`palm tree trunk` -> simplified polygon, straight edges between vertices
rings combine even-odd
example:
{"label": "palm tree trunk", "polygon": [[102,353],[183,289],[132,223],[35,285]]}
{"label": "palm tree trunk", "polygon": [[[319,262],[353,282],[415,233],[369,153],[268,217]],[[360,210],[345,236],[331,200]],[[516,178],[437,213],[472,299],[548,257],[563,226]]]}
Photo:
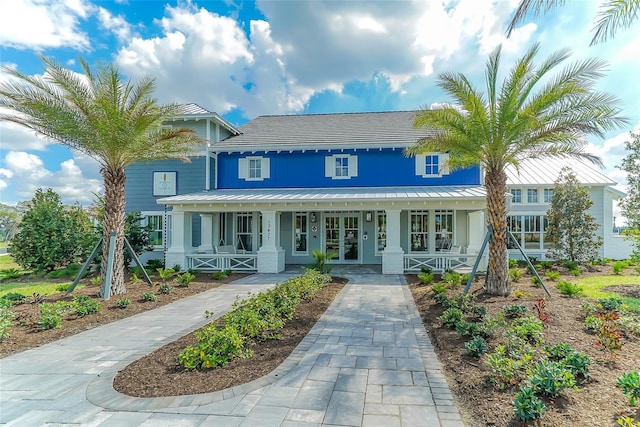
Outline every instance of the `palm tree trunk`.
{"label": "palm tree trunk", "polygon": [[492,237],[489,243],[489,256],[486,289],[487,293],[496,295],[509,295],[512,289],[509,283],[508,267],[507,238],[506,187],[506,175],[502,168],[491,170],[487,169],[485,176],[485,183],[487,194],[487,203],[488,224],[492,229]]}
{"label": "palm tree trunk", "polygon": [[105,188],[104,205],[103,246],[101,265],[101,272],[103,284],[106,279],[109,243],[111,231],[116,233],[116,238],[112,280],[110,287],[112,295],[118,295],[126,293],[124,278],[124,244],[125,222],[125,184],[126,178],[124,168],[110,168],[106,166],[101,169]]}

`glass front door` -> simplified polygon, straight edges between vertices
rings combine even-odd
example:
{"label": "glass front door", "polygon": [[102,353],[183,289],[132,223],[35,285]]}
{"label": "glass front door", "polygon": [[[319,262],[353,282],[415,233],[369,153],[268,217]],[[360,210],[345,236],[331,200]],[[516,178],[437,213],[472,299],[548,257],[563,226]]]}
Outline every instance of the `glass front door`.
{"label": "glass front door", "polygon": [[324,252],[327,254],[331,253],[334,254],[332,261],[340,263],[357,263],[360,259],[359,254],[360,250],[359,243],[359,214],[353,213],[327,213],[324,217],[325,238],[324,243]]}

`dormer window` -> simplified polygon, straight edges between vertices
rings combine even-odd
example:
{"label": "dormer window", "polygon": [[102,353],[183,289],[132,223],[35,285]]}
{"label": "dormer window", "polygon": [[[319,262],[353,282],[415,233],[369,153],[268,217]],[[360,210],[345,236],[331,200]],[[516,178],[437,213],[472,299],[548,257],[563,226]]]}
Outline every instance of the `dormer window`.
{"label": "dormer window", "polygon": [[270,165],[269,158],[258,156],[247,157],[238,159],[238,177],[247,181],[261,181],[270,178]]}
{"label": "dormer window", "polygon": [[357,155],[340,154],[325,157],[325,176],[332,179],[350,179],[358,176]]}

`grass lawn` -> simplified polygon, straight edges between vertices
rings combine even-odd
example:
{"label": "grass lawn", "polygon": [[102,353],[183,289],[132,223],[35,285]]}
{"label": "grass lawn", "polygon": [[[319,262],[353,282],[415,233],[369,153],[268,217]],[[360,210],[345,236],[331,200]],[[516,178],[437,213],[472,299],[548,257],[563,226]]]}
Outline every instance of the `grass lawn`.
{"label": "grass lawn", "polygon": [[[58,282],[54,283],[45,281],[39,281],[35,282],[26,283],[22,282],[8,282],[0,284],[0,297],[10,292],[15,293],[19,293],[26,296],[30,296],[34,294],[47,295],[63,292],[57,289],[71,284],[71,281],[62,283]],[[78,289],[83,285],[79,285],[75,288]]]}
{"label": "grass lawn", "polygon": [[2,255],[4,256],[0,256],[0,269],[9,269],[13,268],[20,269],[19,265],[14,262],[13,258],[9,255]]}
{"label": "grass lawn", "polygon": [[588,298],[593,299],[600,299],[614,297],[620,297],[624,303],[629,306],[630,309],[634,311],[640,312],[640,299],[629,297],[621,297],[617,293],[602,291],[603,288],[614,285],[640,285],[640,277],[636,275],[607,275],[605,276],[598,276],[579,278],[575,281],[576,285],[581,286],[584,290],[583,295]]}

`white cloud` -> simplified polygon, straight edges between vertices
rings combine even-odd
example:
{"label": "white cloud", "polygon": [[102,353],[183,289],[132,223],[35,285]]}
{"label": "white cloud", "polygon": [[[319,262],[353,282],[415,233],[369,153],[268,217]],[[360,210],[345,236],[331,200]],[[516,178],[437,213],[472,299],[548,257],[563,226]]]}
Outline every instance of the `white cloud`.
{"label": "white cloud", "polygon": [[106,9],[99,6],[97,15],[101,25],[106,29],[112,32],[122,42],[128,41],[132,36],[132,30],[131,26],[122,15],[114,16]]}
{"label": "white cloud", "polygon": [[18,49],[28,49],[41,50],[47,48],[69,47],[80,50],[87,50],[91,47],[88,37],[79,27],[79,19],[86,19],[92,6],[83,0],[12,0],[9,5],[5,4],[0,15],[0,44]]}
{"label": "white cloud", "polygon": [[21,151],[9,151],[4,158],[4,168],[0,169],[0,176],[4,177],[0,182],[5,183],[5,188],[11,184],[16,197],[21,200],[31,199],[37,188],[51,188],[59,194],[65,203],[70,204],[77,201],[84,204],[90,203],[93,199],[93,192],[98,192],[102,190],[102,184],[100,180],[87,177],[73,159],[69,159],[62,162],[58,171],[47,170],[40,156]]}

